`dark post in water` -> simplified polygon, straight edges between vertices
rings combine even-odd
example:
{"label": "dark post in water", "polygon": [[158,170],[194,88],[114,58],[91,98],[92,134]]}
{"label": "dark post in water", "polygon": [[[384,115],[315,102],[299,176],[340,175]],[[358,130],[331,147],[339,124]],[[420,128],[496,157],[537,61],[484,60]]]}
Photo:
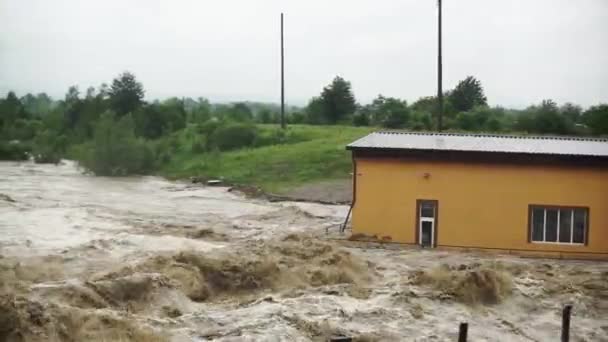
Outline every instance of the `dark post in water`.
{"label": "dark post in water", "polygon": [[468,323],[461,323],[459,327],[459,335],[458,342],[465,342],[467,341],[468,329]]}
{"label": "dark post in water", "polygon": [[569,342],[570,322],[572,306],[571,304],[570,304],[564,306],[562,314],[562,329],[561,342]]}

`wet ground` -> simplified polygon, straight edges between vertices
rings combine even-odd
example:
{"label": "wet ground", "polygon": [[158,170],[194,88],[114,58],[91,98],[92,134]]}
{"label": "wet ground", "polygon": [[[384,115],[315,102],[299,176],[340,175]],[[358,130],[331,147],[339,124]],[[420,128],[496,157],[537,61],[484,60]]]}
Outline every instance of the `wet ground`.
{"label": "wet ground", "polygon": [[471,341],[544,341],[560,339],[561,309],[566,303],[573,303],[572,341],[608,341],[608,263],[535,259],[383,246],[370,242],[350,242],[336,231],[349,208],[307,203],[272,203],[243,197],[224,188],[206,188],[152,177],[110,178],[83,176],[72,162],[58,166],[0,162],[0,341],[79,341],[83,340],[156,341],[323,341],[334,335],[349,335],[360,341],[455,341],[459,322],[468,321]]}

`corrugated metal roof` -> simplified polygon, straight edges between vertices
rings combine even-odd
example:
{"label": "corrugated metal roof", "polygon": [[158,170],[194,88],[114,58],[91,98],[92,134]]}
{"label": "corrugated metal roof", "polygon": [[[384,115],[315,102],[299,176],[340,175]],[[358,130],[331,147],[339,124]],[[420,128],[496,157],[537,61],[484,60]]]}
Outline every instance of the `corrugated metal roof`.
{"label": "corrugated metal roof", "polygon": [[478,152],[487,152],[556,155],[591,156],[608,157],[608,139],[567,137],[531,136],[499,135],[465,134],[441,133],[397,132],[374,132],[348,145],[347,149],[371,148],[386,149],[405,149]]}

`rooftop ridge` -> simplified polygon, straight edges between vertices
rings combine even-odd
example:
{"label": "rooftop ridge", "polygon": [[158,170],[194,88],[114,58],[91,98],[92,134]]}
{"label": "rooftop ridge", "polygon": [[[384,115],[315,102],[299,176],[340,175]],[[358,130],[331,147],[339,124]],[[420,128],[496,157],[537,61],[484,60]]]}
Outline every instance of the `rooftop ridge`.
{"label": "rooftop ridge", "polygon": [[406,135],[429,136],[447,136],[468,137],[491,138],[523,139],[536,140],[551,140],[574,141],[600,142],[604,142],[608,143],[608,138],[594,137],[563,136],[543,135],[525,135],[507,134],[485,133],[473,133],[439,132],[426,132],[404,131],[381,130],[372,132],[372,134],[385,134]]}

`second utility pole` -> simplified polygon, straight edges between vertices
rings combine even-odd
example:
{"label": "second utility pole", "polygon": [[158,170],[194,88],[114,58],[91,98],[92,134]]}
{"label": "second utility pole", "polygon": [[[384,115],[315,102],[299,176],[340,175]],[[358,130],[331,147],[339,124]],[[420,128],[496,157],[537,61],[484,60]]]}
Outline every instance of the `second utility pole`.
{"label": "second utility pole", "polygon": [[438,72],[438,87],[437,91],[438,107],[438,114],[437,127],[438,131],[442,131],[442,123],[444,106],[443,103],[442,80],[442,13],[441,0],[438,0],[438,58],[437,62]]}
{"label": "second utility pole", "polygon": [[280,30],[281,28],[281,128],[285,130],[285,108],[284,97],[285,93],[284,84],[284,49],[283,22],[283,13],[281,13]]}

